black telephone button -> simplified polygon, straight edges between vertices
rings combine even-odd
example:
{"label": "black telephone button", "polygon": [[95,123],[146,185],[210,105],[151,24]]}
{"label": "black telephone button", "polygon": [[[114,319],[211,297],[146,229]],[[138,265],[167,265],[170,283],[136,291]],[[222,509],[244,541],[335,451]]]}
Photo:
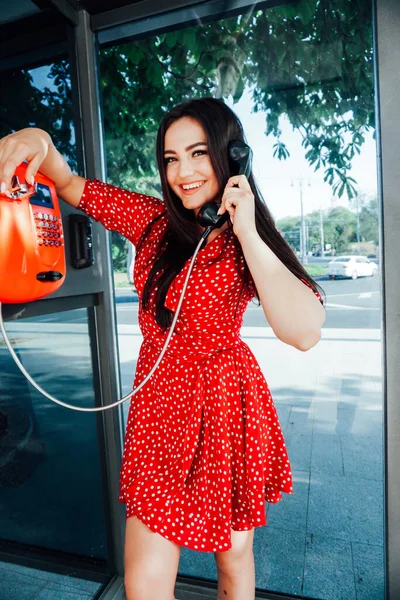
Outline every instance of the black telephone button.
{"label": "black telephone button", "polygon": [[41,272],[36,275],[36,279],[40,281],[47,282],[51,282],[60,280],[63,276],[60,272],[54,271],[48,271],[46,272]]}

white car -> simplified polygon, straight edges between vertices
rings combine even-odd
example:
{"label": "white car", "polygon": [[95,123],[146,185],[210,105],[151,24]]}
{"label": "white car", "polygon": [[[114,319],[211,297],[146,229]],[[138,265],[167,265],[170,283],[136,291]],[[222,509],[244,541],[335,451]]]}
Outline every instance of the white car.
{"label": "white car", "polygon": [[361,276],[375,276],[379,267],[375,263],[363,256],[337,256],[327,266],[327,273],[332,280],[337,276],[344,277],[348,277],[354,279]]}

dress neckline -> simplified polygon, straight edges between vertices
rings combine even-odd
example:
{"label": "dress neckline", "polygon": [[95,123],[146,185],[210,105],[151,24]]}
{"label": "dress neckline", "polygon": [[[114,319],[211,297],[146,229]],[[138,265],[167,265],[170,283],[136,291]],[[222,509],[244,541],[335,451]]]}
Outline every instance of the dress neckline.
{"label": "dress neckline", "polygon": [[[219,233],[209,244],[202,245],[197,253],[196,260],[199,263],[208,263],[209,260],[213,260],[220,256],[220,253],[223,252],[225,257],[226,256],[231,253],[231,233],[230,235],[231,228],[228,228]],[[186,264],[190,263],[191,257],[186,261]]]}
{"label": "dress neckline", "polygon": [[203,245],[200,250],[200,251],[203,250],[213,244],[213,242],[220,238],[224,234],[230,230],[230,228],[228,227],[222,231],[214,238],[209,243],[203,244]]}
{"label": "dress neckline", "polygon": [[[219,233],[212,241],[207,244],[203,244],[198,251],[196,260],[199,262],[203,262],[201,257],[205,254],[205,261],[207,261],[210,253],[212,258],[214,256],[210,252],[214,249],[215,257],[219,254],[215,252],[214,247],[218,250],[217,241],[221,242],[225,243],[227,247],[230,242],[231,236],[231,230],[233,233],[233,228],[229,226]],[[165,222],[165,226],[168,227],[168,217],[166,212],[165,215],[166,217]],[[190,257],[185,261],[185,265],[189,264],[192,257]]]}

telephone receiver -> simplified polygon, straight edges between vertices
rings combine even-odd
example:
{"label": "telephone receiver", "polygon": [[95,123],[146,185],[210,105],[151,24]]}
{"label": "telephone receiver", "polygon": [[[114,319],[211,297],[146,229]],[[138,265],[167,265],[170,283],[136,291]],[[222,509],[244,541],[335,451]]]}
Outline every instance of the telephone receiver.
{"label": "telephone receiver", "polygon": [[[250,147],[245,143],[239,140],[234,140],[229,142],[228,147],[228,158],[231,176],[243,174],[249,179],[252,167],[252,161],[253,153]],[[202,237],[206,238],[212,229],[221,227],[228,219],[230,215],[227,211],[222,215],[216,215],[220,205],[211,201],[204,204],[199,211],[197,217],[197,221],[201,226],[209,228],[204,232]]]}

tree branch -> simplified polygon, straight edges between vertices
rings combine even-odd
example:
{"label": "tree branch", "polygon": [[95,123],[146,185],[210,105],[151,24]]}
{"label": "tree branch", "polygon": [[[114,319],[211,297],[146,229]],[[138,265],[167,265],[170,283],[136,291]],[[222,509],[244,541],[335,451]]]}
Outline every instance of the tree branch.
{"label": "tree branch", "polygon": [[204,52],[205,51],[201,51],[200,56],[192,72],[189,76],[185,76],[174,72],[169,69],[151,50],[149,47],[147,51],[150,56],[155,59],[158,63],[164,70],[167,73],[178,79],[185,80],[192,83],[192,84],[201,89],[208,91],[210,91],[210,86],[198,84],[192,77],[197,70]]}

